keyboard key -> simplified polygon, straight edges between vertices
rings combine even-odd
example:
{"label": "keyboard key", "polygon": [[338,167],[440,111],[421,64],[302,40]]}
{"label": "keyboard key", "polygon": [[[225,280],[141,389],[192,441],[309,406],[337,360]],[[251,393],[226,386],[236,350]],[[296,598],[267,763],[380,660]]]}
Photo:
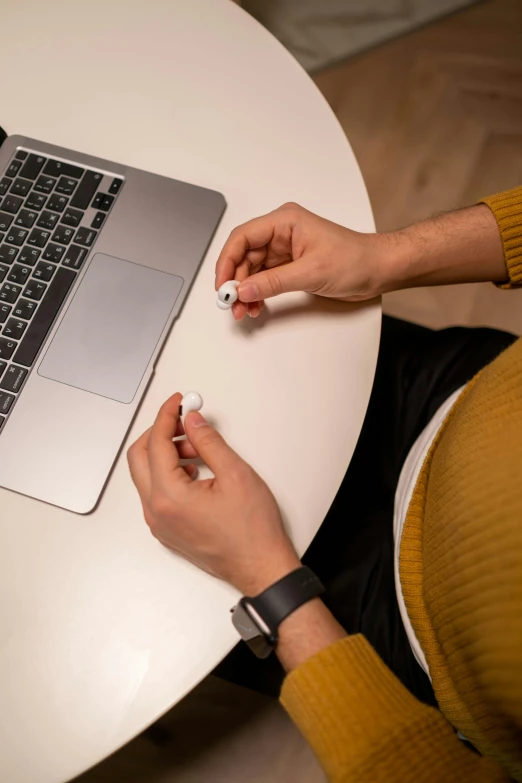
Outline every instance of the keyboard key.
{"label": "keyboard key", "polygon": [[0,359],[9,360],[17,346],[17,345],[14,341],[10,340],[0,337]]}
{"label": "keyboard key", "polygon": [[104,193],[98,192],[100,193],[97,193],[91,205],[92,208],[96,209],[100,209],[103,201],[105,197]]}
{"label": "keyboard key", "polygon": [[0,361],[0,376],[2,375],[4,371],[7,366],[7,363],[4,361]]}
{"label": "keyboard key", "polygon": [[29,244],[40,248],[44,246],[48,240],[52,232],[37,228],[33,228],[29,237],[27,241]]}
{"label": "keyboard key", "polygon": [[123,183],[123,180],[116,178],[115,178],[112,183],[109,189],[109,193],[114,195],[118,193]]}
{"label": "keyboard key", "polygon": [[17,178],[12,184],[10,189],[10,193],[19,196],[24,197],[28,194],[32,187],[32,182],[21,178]]}
{"label": "keyboard key", "polygon": [[49,199],[47,206],[47,209],[62,213],[66,206],[68,202],[68,198],[55,192]]}
{"label": "keyboard key", "polygon": [[114,196],[109,195],[105,195],[102,202],[100,206],[100,209],[107,212],[110,208],[111,207],[113,202],[114,202]]}
{"label": "keyboard key", "polygon": [[75,194],[71,200],[70,206],[81,209],[85,209],[89,206],[90,202],[103,178],[103,174],[87,170],[77,189]]}
{"label": "keyboard key", "polygon": [[76,278],[76,274],[72,270],[59,267],[49,287],[48,294],[42,302],[29,326],[25,335],[14,357],[15,362],[26,367],[30,367],[34,361],[61,306]]}
{"label": "keyboard key", "polygon": [[77,232],[74,241],[82,245],[89,247],[92,245],[98,233],[89,228],[85,227],[80,227]]}
{"label": "keyboard key", "polygon": [[8,190],[10,186],[13,181],[7,177],[3,177],[0,181],[0,196],[4,196]]}
{"label": "keyboard key", "polygon": [[26,282],[31,272],[31,268],[17,264],[15,264],[12,268],[7,278],[9,282],[16,283],[22,285]]}
{"label": "keyboard key", "polygon": [[14,218],[13,215],[0,211],[0,231],[7,231],[9,228]]}
{"label": "keyboard key", "polygon": [[4,197],[4,198],[0,206],[2,210],[9,213],[16,214],[22,205],[23,203],[23,199],[9,194]]}
{"label": "keyboard key", "polygon": [[45,157],[35,154],[30,154],[23,166],[20,175],[29,179],[34,180],[39,175],[46,160]]}
{"label": "keyboard key", "polygon": [[0,430],[1,430],[5,421],[5,417],[1,416],[0,417]]}
{"label": "keyboard key", "polygon": [[26,159],[28,155],[28,152],[24,150],[17,150],[16,155],[15,153],[15,158],[22,161]]}
{"label": "keyboard key", "polygon": [[20,228],[12,226],[10,230],[7,232],[5,241],[18,247],[20,247],[24,242],[29,232],[27,229]]}
{"label": "keyboard key", "polygon": [[58,263],[62,257],[64,253],[66,248],[62,246],[50,243],[49,243],[43,255],[42,259],[46,261],[50,261],[54,263]]}
{"label": "keyboard key", "polygon": [[[23,292],[23,296],[38,302],[42,297],[47,287],[44,283],[36,280],[30,280],[27,285]],[[0,292],[0,299],[1,297],[1,290]]]}
{"label": "keyboard key", "polygon": [[79,225],[83,217],[84,213],[78,210],[72,209],[69,207],[63,215],[61,219],[61,223],[69,226],[76,227]]}
{"label": "keyboard key", "polygon": [[0,382],[0,388],[10,392],[18,393],[19,392],[28,373],[27,369],[13,365],[10,365],[7,371]]}
{"label": "keyboard key", "polygon": [[12,308],[9,305],[5,304],[0,304],[0,324],[3,324],[7,319],[10,313]]}
{"label": "keyboard key", "polygon": [[0,263],[11,264],[16,258],[16,257],[20,251],[15,247],[9,246],[4,244],[0,248]]}
{"label": "keyboard key", "polygon": [[66,266],[75,270],[79,270],[88,252],[86,248],[75,245],[71,245],[67,250],[61,266]]}
{"label": "keyboard key", "polygon": [[54,177],[64,176],[79,179],[83,175],[84,169],[69,163],[53,160],[49,160],[44,169],[44,174]]}
{"label": "keyboard key", "polygon": [[40,261],[34,270],[33,277],[47,282],[53,277],[54,271],[58,268],[53,264]]}
{"label": "keyboard key", "polygon": [[7,167],[6,175],[10,177],[15,177],[18,173],[22,165],[22,163],[21,162],[17,160],[13,160],[10,164],[8,168]]}
{"label": "keyboard key", "polygon": [[47,194],[51,193],[56,183],[56,179],[43,175],[38,178],[38,179],[34,187],[38,191]]}
{"label": "keyboard key", "polygon": [[41,215],[37,223],[37,226],[47,229],[52,230],[57,223],[59,219],[59,215],[48,211],[44,210]]}
{"label": "keyboard key", "polygon": [[26,265],[33,266],[37,261],[42,251],[32,248],[26,246],[20,251],[20,255],[18,259],[19,263]]}
{"label": "keyboard key", "polygon": [[9,271],[8,267],[2,264],[0,264],[0,283],[4,280]]}
{"label": "keyboard key", "polygon": [[4,415],[8,413],[15,398],[14,396],[5,392],[0,392],[0,413],[4,414]]}
{"label": "keyboard key", "polygon": [[56,187],[56,192],[64,194],[68,196],[72,195],[75,189],[78,181],[71,178],[65,177],[61,177]]}
{"label": "keyboard key", "polygon": [[56,228],[51,241],[65,244],[69,243],[73,237],[75,229],[61,225]]}
{"label": "keyboard key", "polygon": [[6,415],[9,411],[15,399],[14,396],[5,392],[0,392],[0,413]]}
{"label": "keyboard key", "polygon": [[0,290],[0,301],[9,303],[11,304],[15,302],[21,290],[20,286],[15,285],[10,283],[5,283]]}
{"label": "keyboard key", "polygon": [[91,228],[97,229],[101,228],[101,227],[106,216],[104,212],[97,212],[91,224]]}
{"label": "keyboard key", "polygon": [[33,191],[27,198],[25,202],[25,207],[39,211],[43,208],[47,200],[46,196],[33,190]]}
{"label": "keyboard key", "polygon": [[[29,321],[37,307],[37,303],[36,302],[20,298],[17,303],[14,309],[13,314],[14,316],[28,320]],[[8,308],[9,310],[12,308]]]}
{"label": "keyboard key", "polygon": [[0,382],[0,388],[10,392],[18,393],[19,392],[28,373],[26,369],[11,364]]}
{"label": "keyboard key", "polygon": [[24,209],[20,211],[20,212],[15,221],[15,225],[20,226],[27,228],[31,228],[36,220],[38,216],[37,212]]}
{"label": "keyboard key", "polygon": [[26,322],[19,319],[14,318],[10,318],[7,323],[4,327],[2,331],[2,335],[9,338],[16,339],[20,339],[25,331],[27,324]]}

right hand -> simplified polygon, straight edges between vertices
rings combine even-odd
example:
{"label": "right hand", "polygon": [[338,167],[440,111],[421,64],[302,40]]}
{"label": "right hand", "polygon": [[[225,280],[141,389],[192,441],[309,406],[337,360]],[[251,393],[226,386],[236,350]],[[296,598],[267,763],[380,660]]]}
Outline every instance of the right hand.
{"label": "right hand", "polygon": [[227,280],[235,279],[240,281],[238,292],[239,298],[232,308],[235,319],[240,321],[247,313],[255,318],[262,309],[265,299],[290,291],[302,291],[345,301],[360,301],[379,295],[384,289],[381,270],[381,258],[386,257],[386,235],[359,233],[320,217],[296,204],[288,203],[268,214],[249,221],[233,230],[222,250],[216,265],[216,290]]}

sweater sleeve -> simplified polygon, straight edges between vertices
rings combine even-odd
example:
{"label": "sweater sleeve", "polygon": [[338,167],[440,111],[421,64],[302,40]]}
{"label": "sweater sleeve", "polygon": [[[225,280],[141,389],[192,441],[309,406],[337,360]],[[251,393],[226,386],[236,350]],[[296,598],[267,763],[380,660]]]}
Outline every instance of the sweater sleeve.
{"label": "sweater sleeve", "polygon": [[479,203],[485,203],[490,207],[497,221],[499,227],[505,259],[509,275],[509,281],[497,284],[502,288],[512,288],[522,286],[522,186],[514,189],[481,199]]}
{"label": "sweater sleeve", "polygon": [[473,753],[461,741],[439,711],[418,702],[387,667],[363,636],[354,634],[324,649],[289,674],[284,683],[281,696],[282,703],[311,746],[332,783],[380,783],[438,783],[442,781],[458,781],[462,783],[505,783],[510,777],[497,763]]}

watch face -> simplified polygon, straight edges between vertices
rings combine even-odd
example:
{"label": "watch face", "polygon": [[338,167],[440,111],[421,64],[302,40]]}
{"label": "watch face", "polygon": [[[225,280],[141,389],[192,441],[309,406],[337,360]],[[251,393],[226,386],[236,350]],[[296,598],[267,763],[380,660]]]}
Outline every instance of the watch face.
{"label": "watch face", "polygon": [[273,650],[278,640],[270,634],[266,635],[259,628],[250,615],[242,599],[235,608],[232,615],[232,620],[233,624],[240,635],[257,657],[264,658],[268,656]]}
{"label": "watch face", "polygon": [[254,622],[241,602],[235,607],[232,617],[232,621],[236,629],[244,641],[248,642],[258,636],[262,636],[261,631]]}

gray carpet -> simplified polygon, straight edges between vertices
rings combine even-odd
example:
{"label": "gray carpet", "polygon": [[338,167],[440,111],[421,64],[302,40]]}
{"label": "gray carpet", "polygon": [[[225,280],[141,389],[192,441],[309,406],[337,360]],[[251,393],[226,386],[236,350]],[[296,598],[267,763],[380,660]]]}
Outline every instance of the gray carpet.
{"label": "gray carpet", "polygon": [[396,36],[416,28],[431,20],[469,5],[478,0],[243,0],[241,5],[275,35],[308,71],[316,71]]}

